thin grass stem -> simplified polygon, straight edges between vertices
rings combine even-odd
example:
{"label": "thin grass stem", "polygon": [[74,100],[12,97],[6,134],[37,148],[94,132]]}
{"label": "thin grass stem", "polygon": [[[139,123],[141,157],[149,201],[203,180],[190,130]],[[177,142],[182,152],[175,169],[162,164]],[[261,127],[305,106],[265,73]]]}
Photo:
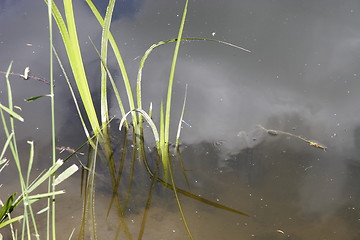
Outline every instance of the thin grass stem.
{"label": "thin grass stem", "polygon": [[178,127],[176,138],[175,149],[178,149],[179,145],[180,136],[181,130],[183,119],[186,103],[187,95],[187,90],[188,86],[186,83],[185,90],[184,99],[181,113],[179,122]]}

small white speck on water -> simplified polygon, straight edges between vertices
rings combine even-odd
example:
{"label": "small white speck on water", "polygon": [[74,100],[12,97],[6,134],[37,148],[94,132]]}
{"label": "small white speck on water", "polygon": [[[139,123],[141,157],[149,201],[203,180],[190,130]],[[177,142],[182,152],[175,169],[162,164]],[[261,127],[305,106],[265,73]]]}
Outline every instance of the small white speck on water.
{"label": "small white speck on water", "polygon": [[219,202],[220,201],[217,197],[216,201]]}
{"label": "small white speck on water", "polygon": [[174,233],[177,231],[174,229],[171,231]]}
{"label": "small white speck on water", "polygon": [[216,34],[216,32],[212,32],[212,36],[215,36]]}

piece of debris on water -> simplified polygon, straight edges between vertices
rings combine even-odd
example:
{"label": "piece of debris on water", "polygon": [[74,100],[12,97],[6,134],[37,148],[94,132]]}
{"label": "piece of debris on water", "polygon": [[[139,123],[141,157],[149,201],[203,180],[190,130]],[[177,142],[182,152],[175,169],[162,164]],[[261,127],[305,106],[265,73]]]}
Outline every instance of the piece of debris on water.
{"label": "piece of debris on water", "polygon": [[314,146],[314,147],[322,149],[325,151],[326,151],[327,147],[323,145],[317,143],[313,141],[307,140],[309,141],[307,141],[310,146]]}
{"label": "piece of debris on water", "polygon": [[257,127],[264,131],[268,134],[272,136],[276,136],[279,135],[279,131],[271,129],[267,129],[261,125],[259,125],[261,124],[257,125]]}
{"label": "piece of debris on water", "polygon": [[[61,152],[59,152],[60,154],[63,153],[65,151],[69,152],[70,153],[76,153],[76,151],[75,149],[68,147],[63,146],[59,147],[57,147],[55,148]],[[81,152],[77,152],[77,153],[81,155],[85,155],[85,154]]]}
{"label": "piece of debris on water", "polygon": [[29,75],[30,69],[29,67],[26,67],[24,71],[24,72],[23,76],[22,74],[19,75],[25,79],[23,80],[28,80],[29,79]]}
{"label": "piece of debris on water", "polygon": [[292,137],[297,138],[308,143],[311,146],[321,149],[325,151],[327,150],[327,147],[314,141],[306,139],[306,138],[300,136],[287,132],[279,130],[266,129],[266,128],[261,125],[257,125],[259,128],[263,130],[267,133],[272,136],[276,136],[280,134],[286,135]]}
{"label": "piece of debris on water", "polygon": [[269,135],[276,136],[279,134],[278,131],[270,129],[268,129],[267,132]]}
{"label": "piece of debris on water", "polygon": [[275,231],[282,234],[286,234],[285,233],[283,230],[279,229],[278,229]]}

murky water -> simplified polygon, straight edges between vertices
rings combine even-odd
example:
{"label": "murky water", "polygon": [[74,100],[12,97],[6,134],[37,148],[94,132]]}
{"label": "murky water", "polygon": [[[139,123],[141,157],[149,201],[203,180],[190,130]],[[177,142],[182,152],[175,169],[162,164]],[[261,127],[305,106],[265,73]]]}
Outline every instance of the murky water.
{"label": "murky water", "polygon": [[[248,53],[219,44],[204,42],[186,42],[181,45],[174,86],[173,121],[174,129],[180,112],[186,84],[188,84],[188,98],[184,119],[190,126],[184,125],[182,133],[182,156],[192,192],[248,213],[249,218],[222,211],[181,196],[188,222],[195,238],[202,239],[360,239],[360,190],[360,161],[358,156],[360,144],[360,112],[358,108],[360,85],[359,58],[360,28],[360,5],[354,0],[286,1],[282,0],[270,1],[220,1],[198,0],[190,2],[184,36],[214,38],[236,44],[252,51]],[[26,66],[30,66],[31,75],[46,79],[49,71],[46,5],[40,1],[0,1],[0,71],[6,71],[10,61],[14,60],[13,72],[21,74]],[[130,75],[134,83],[140,58],[149,46],[160,41],[175,38],[183,7],[183,1],[119,0],[115,15],[112,30],[124,57]],[[21,143],[21,155],[27,160],[28,148],[26,140],[35,140],[37,164],[34,175],[50,165],[50,101],[44,98],[32,103],[26,103],[22,99],[49,93],[49,86],[40,81],[11,76],[15,103],[21,107],[25,123],[17,125],[17,137]],[[160,185],[155,188],[153,203],[143,239],[188,239],[172,194]],[[76,147],[82,144],[85,138],[60,69],[55,68],[56,83],[57,135],[58,146]],[[165,99],[173,44],[156,49],[145,66],[143,74],[143,104],[154,103],[156,121],[161,98]],[[82,46],[91,86],[97,99],[99,68],[96,54],[88,39],[99,41],[101,31],[86,4],[81,1],[74,1]],[[76,176],[63,184],[68,193],[59,198],[58,228],[62,239],[67,239],[73,227],[78,227],[81,215],[80,176]],[[118,219],[114,213],[106,219],[106,210],[111,196],[109,190],[99,180],[97,199],[97,223],[99,239],[111,239],[115,234]],[[137,235],[142,216],[142,205],[146,200],[141,198],[150,183],[143,167],[139,165],[137,173],[146,183],[144,187],[134,186],[136,198],[126,220],[132,234]],[[18,190],[17,181],[13,177],[15,168],[13,163],[0,174],[0,196],[3,201],[8,194]],[[281,135],[273,136],[258,130],[258,123],[269,129],[285,131],[325,145],[328,151],[315,148],[297,138]],[[65,62],[60,36],[55,36],[55,43]],[[4,79],[0,81],[1,102],[6,101]],[[177,180],[179,187],[187,188],[179,169]],[[115,62],[110,60],[110,67],[116,75],[120,75]],[[112,114],[118,114],[116,107],[112,105]],[[181,166],[179,162],[174,162],[178,170]],[[0,144],[5,142],[1,133]],[[151,135],[146,139],[151,145]],[[83,162],[87,157],[80,157]]]}

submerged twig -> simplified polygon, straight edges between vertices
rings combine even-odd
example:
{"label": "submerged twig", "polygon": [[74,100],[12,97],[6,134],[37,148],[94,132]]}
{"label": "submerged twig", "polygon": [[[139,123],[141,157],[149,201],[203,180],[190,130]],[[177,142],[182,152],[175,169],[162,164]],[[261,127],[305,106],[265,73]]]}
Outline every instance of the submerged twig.
{"label": "submerged twig", "polygon": [[[50,82],[47,80],[43,78],[34,76],[27,74],[30,72],[28,71],[24,71],[24,74],[16,73],[12,72],[8,74],[10,75],[17,76],[23,78],[24,80],[33,79],[44,83],[50,85]],[[1,74],[6,74],[6,72],[2,71],[0,71]]]}
{"label": "submerged twig", "polygon": [[323,145],[317,143],[313,141],[309,140],[305,138],[291,133],[279,130],[267,129],[265,128],[261,125],[256,125],[260,128],[269,134],[269,135],[276,136],[281,134],[286,135],[297,138],[308,143],[309,145],[317,148],[322,149],[325,151],[328,150],[326,149],[328,148]]}

